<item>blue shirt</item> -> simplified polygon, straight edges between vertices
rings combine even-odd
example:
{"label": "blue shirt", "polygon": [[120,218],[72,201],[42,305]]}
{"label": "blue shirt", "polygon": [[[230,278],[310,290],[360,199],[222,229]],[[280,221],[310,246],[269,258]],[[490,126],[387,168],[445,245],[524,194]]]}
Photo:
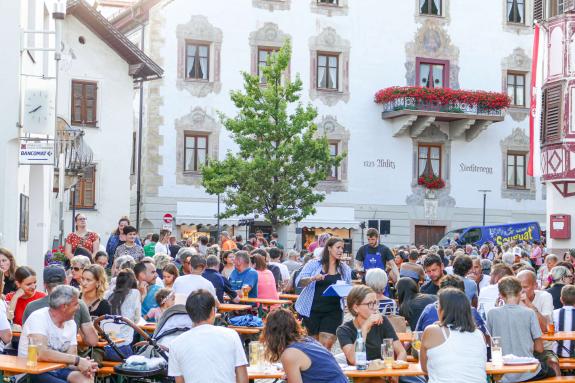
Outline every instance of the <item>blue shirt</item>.
{"label": "blue shirt", "polygon": [[248,295],[249,298],[257,298],[258,292],[258,276],[257,271],[252,268],[248,268],[241,273],[239,273],[235,268],[230,275],[229,280],[232,290],[241,290],[243,285],[250,285],[251,289]]}
{"label": "blue shirt", "polygon": [[465,291],[465,293],[469,300],[472,301],[473,297],[477,296],[477,284],[473,281],[465,277],[466,278],[462,278],[464,283]]}
{"label": "blue shirt", "polygon": [[161,288],[159,285],[155,284],[148,289],[148,292],[142,303],[141,308],[141,312],[142,316],[147,314],[149,310],[153,308],[158,307],[158,305],[155,298],[155,295],[160,288]]}
{"label": "blue shirt", "polygon": [[203,277],[208,280],[213,284],[216,291],[216,296],[220,302],[224,302],[224,291],[232,299],[237,296],[236,292],[233,290],[228,279],[227,279],[216,270],[212,269],[206,269],[202,274]]}
{"label": "blue shirt", "polygon": [[[424,331],[426,327],[433,324],[440,319],[438,317],[437,306],[437,302],[429,304],[425,307],[420,316],[416,326],[415,331]],[[487,334],[487,330],[485,326],[485,323],[481,316],[476,309],[472,306],[472,315],[475,321],[477,327],[485,334]]]}

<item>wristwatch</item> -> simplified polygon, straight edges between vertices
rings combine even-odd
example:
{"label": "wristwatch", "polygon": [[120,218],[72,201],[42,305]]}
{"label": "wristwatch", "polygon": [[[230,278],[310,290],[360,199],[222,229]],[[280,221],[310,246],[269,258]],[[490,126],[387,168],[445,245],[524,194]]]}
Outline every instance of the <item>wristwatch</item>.
{"label": "wristwatch", "polygon": [[78,356],[76,356],[75,359],[74,366],[78,366],[80,361],[80,357]]}

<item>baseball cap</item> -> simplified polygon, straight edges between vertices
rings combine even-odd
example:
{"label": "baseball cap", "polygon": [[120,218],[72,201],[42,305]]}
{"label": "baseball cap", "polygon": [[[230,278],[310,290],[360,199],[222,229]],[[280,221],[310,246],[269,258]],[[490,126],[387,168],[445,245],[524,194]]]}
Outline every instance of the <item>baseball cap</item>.
{"label": "baseball cap", "polygon": [[56,265],[49,265],[44,269],[43,273],[43,277],[44,283],[64,283],[66,279],[66,274],[64,268],[60,266]]}

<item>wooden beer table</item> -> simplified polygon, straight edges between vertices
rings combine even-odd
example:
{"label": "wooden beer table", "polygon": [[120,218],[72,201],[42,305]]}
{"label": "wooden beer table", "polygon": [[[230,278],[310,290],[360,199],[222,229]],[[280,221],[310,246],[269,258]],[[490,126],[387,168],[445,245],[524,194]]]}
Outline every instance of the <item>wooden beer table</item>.
{"label": "wooden beer table", "polygon": [[297,294],[279,294],[279,298],[285,300],[296,301],[299,297],[299,295]]}
{"label": "wooden beer table", "polygon": [[575,331],[561,331],[559,332],[555,332],[553,335],[546,333],[542,335],[542,339],[548,341],[561,341],[559,340],[568,341],[574,341],[575,339]]}
{"label": "wooden beer table", "polygon": [[239,304],[220,304],[218,311],[222,312],[241,311],[245,310],[249,310],[253,307],[251,305]]}
{"label": "wooden beer table", "polygon": [[4,376],[10,376],[20,374],[25,374],[36,375],[60,369],[68,367],[67,365],[62,363],[44,362],[38,362],[36,367],[31,368],[27,366],[27,358],[22,358],[11,355],[4,355],[0,354],[0,381],[3,381]]}
{"label": "wooden beer table", "polygon": [[264,299],[256,298],[240,298],[240,302],[243,303],[251,303],[263,305],[267,306],[276,305],[291,305],[293,302],[289,300]]}

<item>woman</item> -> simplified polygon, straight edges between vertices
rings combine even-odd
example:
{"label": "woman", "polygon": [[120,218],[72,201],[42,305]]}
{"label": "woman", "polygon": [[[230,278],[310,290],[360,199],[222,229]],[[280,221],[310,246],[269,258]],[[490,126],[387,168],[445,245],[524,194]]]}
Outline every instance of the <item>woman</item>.
{"label": "woman", "polygon": [[272,272],[268,270],[266,261],[265,257],[259,254],[253,256],[253,261],[254,267],[258,274],[258,282],[257,287],[258,295],[257,297],[261,299],[279,299],[279,295],[276,288],[276,283],[275,278]]}
{"label": "woman", "polygon": [[323,252],[324,247],[327,242],[331,237],[331,233],[322,233],[318,238],[318,245],[314,250],[313,252],[314,258],[320,258]]}
{"label": "woman", "polygon": [[566,285],[573,284],[573,274],[567,267],[558,265],[558,266],[553,267],[549,273],[549,277],[552,281],[550,287],[545,290],[550,293],[553,298],[553,305],[555,310],[564,307],[560,299],[561,295],[561,289]]}
{"label": "woman", "polygon": [[343,319],[344,299],[336,296],[323,296],[324,290],[340,281],[351,284],[351,268],[341,261],[344,244],[343,239],[336,237],[332,237],[326,243],[320,259],[313,259],[306,264],[296,279],[296,286],[304,287],[295,304],[295,309],[303,317],[303,323],[309,334],[319,340],[329,351],[336,339],[336,331]]}
{"label": "woman", "polygon": [[337,330],[337,336],[343,352],[349,365],[355,365],[356,361],[355,354],[355,343],[360,329],[366,345],[366,350],[367,360],[381,359],[381,346],[385,338],[393,339],[393,347],[396,360],[407,360],[407,354],[396,333],[392,325],[387,318],[381,315],[378,309],[379,301],[375,292],[369,286],[359,285],[352,288],[347,297],[347,306],[353,317],[353,319],[341,325]]}
{"label": "woman", "polygon": [[109,259],[108,254],[104,251],[99,251],[95,254],[94,259],[94,263],[99,265],[106,269],[108,268]]}
{"label": "woman", "polygon": [[111,271],[111,278],[109,282],[109,286],[108,290],[105,294],[106,300],[112,294],[115,288],[116,280],[118,274],[123,270],[128,269],[132,270],[136,263],[133,257],[128,255],[124,255],[115,259],[112,266]]}
{"label": "woman", "polygon": [[438,308],[439,324],[430,325],[424,331],[421,344],[420,357],[420,363],[422,370],[428,374],[428,383],[449,383],[453,382],[486,383],[486,347],[483,335],[476,327],[471,314],[471,305],[464,292],[454,288],[446,288],[439,291],[439,304]]}
{"label": "woman", "polygon": [[408,322],[411,329],[415,329],[418,320],[423,310],[427,305],[436,301],[437,297],[433,295],[419,293],[419,286],[412,278],[406,277],[401,277],[396,285],[396,288],[398,297],[399,311],[399,315],[404,317]]}
{"label": "woman", "polygon": [[[114,290],[108,299],[111,309],[111,315],[120,315],[136,323],[140,320],[141,314],[141,308],[140,293],[137,288],[137,282],[133,271],[125,269],[119,272]],[[129,356],[133,353],[130,345],[134,336],[133,329],[125,324],[119,325],[106,323],[103,328],[109,334],[108,326],[112,331],[116,332],[118,338],[125,339],[120,343],[116,343],[125,356]],[[108,345],[105,349],[105,359],[110,360],[120,360],[120,358]]]}
{"label": "woman", "polygon": [[271,312],[266,318],[266,323],[263,330],[261,340],[265,348],[265,358],[274,363],[280,361],[287,376],[287,381],[307,383],[318,382],[347,383],[348,381],[332,354],[313,338],[306,337],[304,331],[296,320],[291,312],[282,307]]}
{"label": "woman", "polygon": [[36,282],[37,284],[36,274],[34,270],[27,266],[19,266],[15,272],[15,279],[17,290],[6,295],[6,302],[9,302],[7,313],[8,320],[12,320],[14,324],[22,326],[22,319],[26,306],[31,302],[46,296],[46,294],[36,290]]}
{"label": "woman", "polygon": [[2,294],[7,295],[8,293],[16,291],[18,287],[17,286],[15,281],[15,277],[16,263],[14,257],[10,251],[4,248],[0,248],[0,269],[4,274],[4,284]]}
{"label": "woman", "polygon": [[162,272],[166,265],[170,264],[172,261],[172,257],[166,254],[158,253],[152,257],[154,264],[156,267],[156,271],[159,279],[162,280],[163,278],[163,272]]}
{"label": "woman", "polygon": [[79,289],[81,285],[83,270],[88,267],[91,263],[89,258],[85,256],[81,255],[77,255],[72,258],[70,262],[72,273],[72,278],[69,284],[74,287]]}
{"label": "woman", "polygon": [[223,252],[221,265],[222,265],[220,272],[223,276],[229,279],[229,277],[234,269],[235,254],[234,253],[230,251],[225,251],[227,252]]}
{"label": "woman", "polygon": [[366,285],[372,289],[375,293],[377,297],[379,303],[378,307],[381,314],[386,315],[397,315],[398,311],[397,306],[394,300],[389,298],[383,294],[388,284],[388,277],[385,271],[379,268],[374,268],[368,270],[365,277],[365,281]]}
{"label": "woman", "polygon": [[[108,267],[110,267],[117,247],[126,242],[126,237],[123,232],[123,228],[130,225],[130,220],[126,217],[122,217],[118,222],[117,228],[113,231],[108,240],[106,247],[106,251],[110,258]],[[142,246],[140,239],[136,236],[135,242],[137,245]]]}
{"label": "woman", "polygon": [[166,288],[172,289],[175,281],[179,276],[179,271],[177,267],[177,266],[172,263],[170,263],[165,266],[162,270],[162,277],[165,289]]}
{"label": "woman", "polygon": [[108,302],[104,298],[104,294],[108,287],[106,272],[104,268],[101,265],[95,264],[87,267],[83,270],[81,284],[82,289],[81,298],[87,306],[91,316],[96,317],[111,313],[111,308]]}
{"label": "woman", "polygon": [[89,231],[87,228],[87,218],[81,212],[74,217],[75,227],[75,231],[67,236],[65,242],[64,255],[70,260],[72,259],[78,246],[88,249],[93,256],[99,249],[100,239],[97,233]]}

